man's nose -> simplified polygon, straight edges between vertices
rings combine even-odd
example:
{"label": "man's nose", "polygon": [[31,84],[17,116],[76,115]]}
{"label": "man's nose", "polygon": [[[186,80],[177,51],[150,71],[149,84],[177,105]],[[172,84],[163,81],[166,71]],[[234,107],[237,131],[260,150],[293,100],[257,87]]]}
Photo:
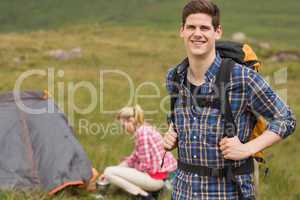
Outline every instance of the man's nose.
{"label": "man's nose", "polygon": [[202,36],[202,33],[199,27],[197,27],[196,29],[195,27],[194,35],[198,36]]}

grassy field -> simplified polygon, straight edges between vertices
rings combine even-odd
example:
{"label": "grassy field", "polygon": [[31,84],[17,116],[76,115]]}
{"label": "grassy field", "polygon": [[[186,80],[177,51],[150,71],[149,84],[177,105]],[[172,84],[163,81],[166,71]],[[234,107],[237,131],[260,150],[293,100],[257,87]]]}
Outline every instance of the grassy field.
{"label": "grassy field", "polygon": [[[61,107],[68,115],[73,123],[78,138],[84,147],[95,167],[101,171],[107,166],[117,164],[122,158],[130,153],[133,144],[133,140],[119,131],[118,126],[109,126],[115,122],[114,114],[106,114],[100,112],[101,108],[111,110],[121,108],[129,99],[129,82],[125,77],[117,74],[107,74],[104,78],[104,90],[100,93],[101,81],[100,72],[104,70],[118,70],[127,74],[133,82],[135,92],[140,95],[155,95],[159,91],[159,98],[137,99],[145,110],[154,110],[161,107],[160,103],[166,96],[164,85],[165,73],[169,67],[179,62],[184,55],[184,49],[177,32],[180,21],[180,10],[185,1],[175,0],[112,0],[108,1],[100,0],[91,0],[87,3],[81,0],[46,0],[42,1],[28,0],[26,5],[16,0],[2,0],[0,4],[0,70],[0,91],[5,92],[13,89],[16,79],[24,72],[30,70],[46,70],[51,67],[55,72],[54,91],[53,95]],[[225,29],[225,38],[229,38],[232,32],[243,31],[250,37],[262,41],[270,42],[272,46],[270,52],[261,52],[261,56],[266,55],[271,52],[280,50],[293,50],[300,52],[298,35],[300,28],[298,24],[300,3],[293,1],[283,3],[278,0],[261,1],[255,0],[250,2],[245,0],[235,1],[223,1],[219,0],[220,6],[223,11],[223,22]],[[267,178],[261,178],[261,198],[266,200],[273,199],[282,199],[295,200],[300,199],[300,166],[298,145],[300,141],[299,128],[294,135],[278,145],[268,150],[268,161],[271,172]],[[281,63],[276,63],[262,57],[264,64],[263,75],[270,77],[270,82],[276,90],[287,89],[287,99],[298,119],[300,113],[300,95],[298,91],[300,70],[298,61],[288,61]],[[80,114],[75,112],[68,106],[73,98],[77,107],[86,108],[92,100],[86,89],[81,88],[73,95],[67,93],[71,86],[86,80],[94,86],[97,92],[97,101],[96,108],[88,114]],[[69,50],[80,46],[83,53],[82,57],[65,61],[59,61],[48,56],[46,52],[58,49]],[[46,78],[41,76],[32,76],[24,82],[22,89],[27,90],[42,90],[47,88],[48,83]],[[18,200],[23,199],[49,199],[42,193],[25,193],[5,192],[0,194],[0,199]],[[72,191],[57,195],[54,200],[93,199],[90,195],[83,192]],[[165,113],[163,109],[158,109],[156,113],[145,115],[148,121],[158,126],[163,126],[165,121]],[[278,84],[274,77],[274,73],[283,68],[287,68],[288,77],[286,82]],[[127,199],[127,195],[114,188],[109,194],[108,199],[120,200]],[[91,129],[86,130],[80,126],[81,120],[88,120]],[[158,85],[158,91],[149,85],[141,85],[149,83]],[[64,71],[64,77],[59,76],[59,70]],[[164,200],[169,199],[168,194],[164,194]],[[63,98],[59,94],[63,89],[64,93]],[[167,101],[163,106],[168,108]],[[102,94],[104,99],[99,99]]]}
{"label": "grassy field", "polygon": [[[0,2],[0,13],[1,32],[12,32],[10,31],[25,32],[34,30],[49,29],[88,23],[113,24],[118,26],[122,25],[129,26],[147,26],[153,28],[167,30],[174,32],[177,28],[180,18],[181,9],[183,5],[187,0],[114,0],[107,1],[103,0],[91,0],[87,3],[81,0],[30,0],[21,5],[20,0],[4,0]],[[250,2],[248,0],[230,1],[216,0],[219,4],[222,11],[222,22],[225,27],[225,35],[229,35],[233,32],[239,31],[246,32],[250,37],[255,37],[276,43],[276,47],[295,48],[299,47],[298,32],[300,26],[298,22],[300,5],[297,1],[289,1],[283,2],[279,0],[270,0],[266,1],[254,0]]]}

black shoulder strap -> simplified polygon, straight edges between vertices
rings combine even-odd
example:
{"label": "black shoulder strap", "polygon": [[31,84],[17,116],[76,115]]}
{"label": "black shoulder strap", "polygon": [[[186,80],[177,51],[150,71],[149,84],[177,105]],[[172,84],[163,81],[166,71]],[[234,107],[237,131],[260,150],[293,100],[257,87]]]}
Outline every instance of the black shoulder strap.
{"label": "black shoulder strap", "polygon": [[179,87],[176,84],[179,84],[179,76],[177,72],[176,72],[173,80],[173,84],[175,84],[176,86],[176,87],[172,93],[170,99],[170,113],[171,111],[170,115],[169,124],[171,121],[174,125],[175,121],[175,112],[174,114],[175,105],[178,95],[179,91],[177,87]]}
{"label": "black shoulder strap", "polygon": [[179,92],[180,79],[180,75],[178,73],[180,67],[182,67],[184,71],[189,64],[188,58],[185,58],[180,64],[175,67],[175,73],[172,82],[173,85],[174,83],[174,91],[172,91],[170,105],[170,110],[171,112],[168,119],[168,123],[173,122],[174,125],[175,123],[175,113],[174,115],[175,104],[177,100]]}
{"label": "black shoulder strap", "polygon": [[216,78],[216,85],[218,90],[219,100],[220,100],[222,117],[224,117],[225,121],[224,132],[224,136],[231,137],[235,136],[236,132],[236,126],[234,120],[234,119],[229,100],[228,94],[226,90],[229,84],[232,69],[235,64],[233,60],[228,58],[224,58],[223,60]]}

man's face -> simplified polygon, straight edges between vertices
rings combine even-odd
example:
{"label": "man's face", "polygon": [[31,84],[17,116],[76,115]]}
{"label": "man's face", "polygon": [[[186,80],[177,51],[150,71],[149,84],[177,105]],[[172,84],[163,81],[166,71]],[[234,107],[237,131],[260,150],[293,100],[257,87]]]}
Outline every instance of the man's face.
{"label": "man's face", "polygon": [[188,55],[199,56],[204,57],[208,55],[213,52],[215,48],[215,44],[216,40],[221,38],[222,32],[221,26],[220,26],[215,30],[212,24],[212,17],[206,14],[200,13],[196,13],[198,14],[192,14],[187,17],[186,22],[181,28],[180,32],[180,36],[183,38]]}

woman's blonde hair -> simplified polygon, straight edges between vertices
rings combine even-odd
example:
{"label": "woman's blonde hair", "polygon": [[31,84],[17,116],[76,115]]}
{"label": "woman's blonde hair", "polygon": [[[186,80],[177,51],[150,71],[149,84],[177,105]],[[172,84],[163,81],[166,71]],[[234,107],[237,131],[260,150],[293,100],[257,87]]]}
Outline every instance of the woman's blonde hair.
{"label": "woman's blonde hair", "polygon": [[138,125],[143,124],[144,122],[144,112],[141,107],[138,104],[133,107],[131,106],[124,107],[119,111],[117,115],[117,119],[120,120],[122,118],[128,118],[133,117]]}

